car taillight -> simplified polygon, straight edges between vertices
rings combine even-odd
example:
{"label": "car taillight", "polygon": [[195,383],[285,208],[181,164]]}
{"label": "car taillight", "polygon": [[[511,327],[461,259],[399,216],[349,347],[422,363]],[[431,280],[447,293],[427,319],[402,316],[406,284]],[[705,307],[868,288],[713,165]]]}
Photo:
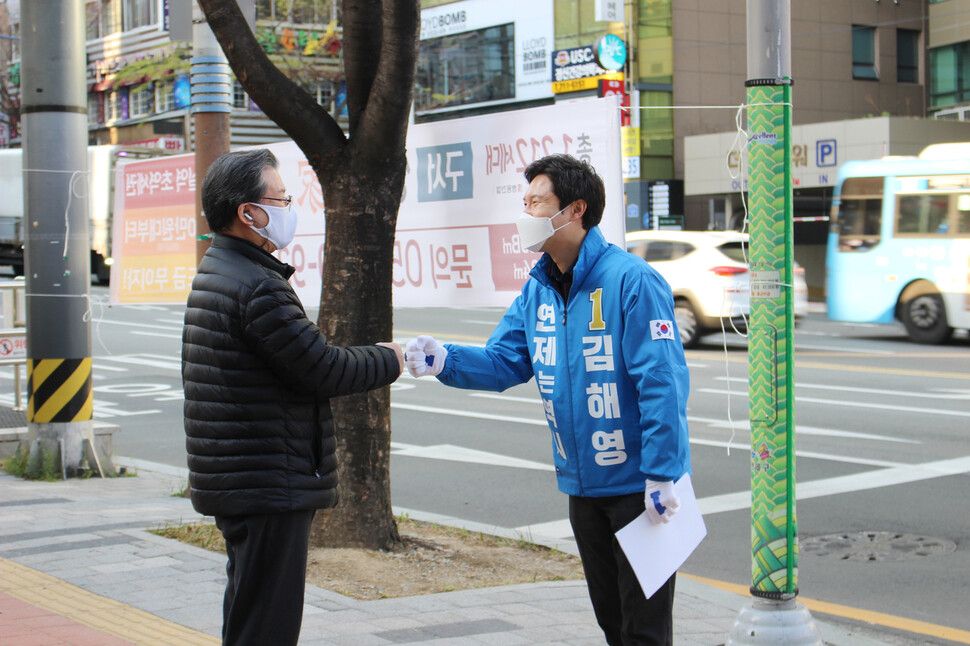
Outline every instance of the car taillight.
{"label": "car taillight", "polygon": [[709,269],[718,276],[732,276],[740,274],[747,273],[747,269],[745,267],[727,266],[716,266]]}

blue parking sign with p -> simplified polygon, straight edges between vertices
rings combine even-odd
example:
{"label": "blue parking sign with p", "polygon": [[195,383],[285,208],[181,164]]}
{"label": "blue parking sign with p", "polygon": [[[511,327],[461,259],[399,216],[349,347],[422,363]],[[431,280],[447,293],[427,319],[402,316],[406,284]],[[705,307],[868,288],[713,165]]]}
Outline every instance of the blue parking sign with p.
{"label": "blue parking sign with p", "polygon": [[837,165],[837,146],[835,138],[834,139],[818,140],[816,143],[816,165],[819,167],[831,167]]}

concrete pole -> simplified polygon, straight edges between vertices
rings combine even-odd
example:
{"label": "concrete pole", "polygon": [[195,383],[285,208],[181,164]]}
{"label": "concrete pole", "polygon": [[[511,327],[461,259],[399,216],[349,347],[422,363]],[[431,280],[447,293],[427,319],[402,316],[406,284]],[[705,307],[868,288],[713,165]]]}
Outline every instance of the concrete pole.
{"label": "concrete pole", "polygon": [[87,167],[87,104],[85,62],[84,2],[56,0],[32,0],[21,4],[21,39],[22,51],[21,110],[23,117],[24,156],[23,161],[24,190],[25,264],[27,307],[28,423],[32,471],[51,464],[65,477],[75,475],[87,452],[93,459],[91,353],[89,318],[90,252],[87,209],[89,186]]}
{"label": "concrete pole", "polygon": [[193,3],[193,56],[191,60],[191,77],[192,111],[194,122],[196,192],[196,221],[198,234],[196,247],[197,263],[201,260],[210,243],[209,228],[202,213],[201,200],[201,183],[211,163],[230,149],[230,117],[232,102],[231,70],[218,42],[205,20],[204,14],[197,4]]}
{"label": "concrete pole", "polygon": [[741,611],[730,632],[726,646],[753,645],[822,646],[821,637],[808,610],[797,602],[797,528],[795,516],[794,380],[793,369],[793,242],[792,228],[790,0],[747,0],[747,109],[749,189],[751,310],[748,327],[749,397],[752,449],[751,453],[752,603]]}

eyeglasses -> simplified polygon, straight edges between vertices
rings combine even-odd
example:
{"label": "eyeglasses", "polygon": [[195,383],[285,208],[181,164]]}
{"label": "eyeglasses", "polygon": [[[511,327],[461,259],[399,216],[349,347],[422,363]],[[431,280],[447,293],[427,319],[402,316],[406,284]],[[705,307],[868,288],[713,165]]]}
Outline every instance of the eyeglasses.
{"label": "eyeglasses", "polygon": [[270,200],[279,201],[283,202],[285,206],[289,207],[292,201],[292,196],[287,196],[284,198],[278,198],[265,196],[260,198],[262,200]]}

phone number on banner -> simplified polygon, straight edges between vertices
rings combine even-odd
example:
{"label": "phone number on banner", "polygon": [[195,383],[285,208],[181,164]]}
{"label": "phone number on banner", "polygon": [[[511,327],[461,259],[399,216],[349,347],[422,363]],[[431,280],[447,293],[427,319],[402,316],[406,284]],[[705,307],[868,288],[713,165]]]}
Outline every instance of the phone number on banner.
{"label": "phone number on banner", "polygon": [[568,154],[584,160],[591,161],[591,157],[594,152],[593,137],[585,132],[580,132],[573,135],[563,133],[555,137],[547,134],[540,137],[518,138],[512,143],[501,142],[485,145],[486,161],[486,175],[497,173],[505,173],[511,170],[518,174],[523,172],[528,164],[540,158],[556,153]]}

